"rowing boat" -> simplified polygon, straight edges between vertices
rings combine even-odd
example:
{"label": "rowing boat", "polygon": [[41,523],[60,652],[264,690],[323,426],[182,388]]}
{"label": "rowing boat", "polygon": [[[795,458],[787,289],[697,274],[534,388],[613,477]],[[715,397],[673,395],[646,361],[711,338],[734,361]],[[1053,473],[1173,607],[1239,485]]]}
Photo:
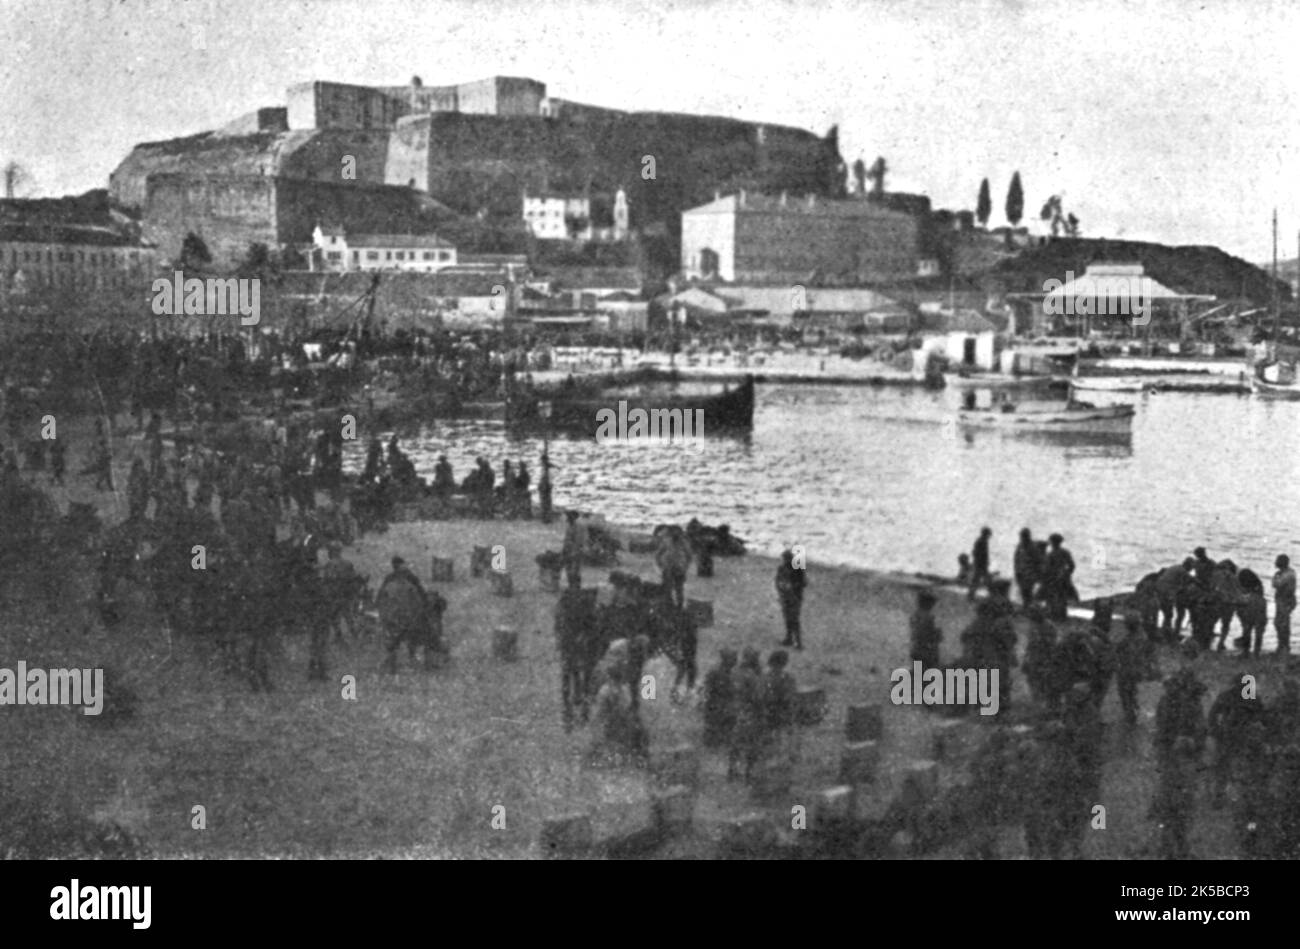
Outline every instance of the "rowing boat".
{"label": "rowing boat", "polygon": [[1129,431],[1136,411],[1133,405],[1122,404],[1109,406],[1076,405],[1043,409],[1018,407],[1010,411],[998,409],[973,410],[967,409],[959,412],[958,418],[961,425],[995,428],[1011,432],[1078,432],[1113,433]]}

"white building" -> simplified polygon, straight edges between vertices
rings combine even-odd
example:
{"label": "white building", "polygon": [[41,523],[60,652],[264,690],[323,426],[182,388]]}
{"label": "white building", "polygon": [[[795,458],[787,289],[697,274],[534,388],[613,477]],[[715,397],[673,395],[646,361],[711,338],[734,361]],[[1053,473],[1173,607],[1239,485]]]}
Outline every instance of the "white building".
{"label": "white building", "polygon": [[342,271],[376,271],[434,272],[457,265],[457,252],[455,246],[433,234],[356,234],[349,236],[341,227],[325,227],[318,225],[313,232],[313,252],[311,256],[311,269]]}
{"label": "white building", "polygon": [[522,205],[524,222],[534,236],[540,239],[571,239],[590,240],[592,235],[591,216],[590,198],[580,196],[576,197],[555,194],[543,195],[530,195],[524,192]]}

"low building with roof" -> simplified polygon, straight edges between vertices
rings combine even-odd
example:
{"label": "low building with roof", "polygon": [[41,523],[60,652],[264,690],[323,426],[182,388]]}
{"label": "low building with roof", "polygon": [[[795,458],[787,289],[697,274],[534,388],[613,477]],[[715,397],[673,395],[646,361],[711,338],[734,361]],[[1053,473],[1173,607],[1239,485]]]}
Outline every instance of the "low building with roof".
{"label": "low building with roof", "polygon": [[146,289],[157,267],[156,247],[129,234],[104,226],[71,224],[2,222],[0,226],[0,289],[12,293],[41,293],[51,290],[126,290],[136,285]]}
{"label": "low building with roof", "polygon": [[311,269],[343,271],[392,271],[430,273],[458,265],[455,245],[434,234],[347,234],[344,228],[334,225],[318,225],[313,232],[312,252],[309,257]]}

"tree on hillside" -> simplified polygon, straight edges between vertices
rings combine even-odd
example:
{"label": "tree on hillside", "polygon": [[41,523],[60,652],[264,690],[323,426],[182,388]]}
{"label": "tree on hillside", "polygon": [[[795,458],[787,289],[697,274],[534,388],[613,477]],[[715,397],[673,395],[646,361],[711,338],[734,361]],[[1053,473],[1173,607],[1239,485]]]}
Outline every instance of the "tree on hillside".
{"label": "tree on hillside", "polygon": [[865,164],[860,156],[854,163],[852,169],[856,187],[856,193],[859,195],[865,195],[866,191],[866,185],[867,169]]}
{"label": "tree on hillside", "polygon": [[1052,195],[1045,204],[1040,213],[1040,219],[1050,223],[1051,233],[1053,237],[1063,234],[1069,237],[1078,237],[1079,221],[1073,213],[1067,214],[1063,211],[1062,198],[1058,195]]}
{"label": "tree on hillside", "polygon": [[11,200],[20,196],[20,189],[30,180],[30,176],[24,167],[17,162],[11,160],[3,167],[4,191],[4,197]]}
{"label": "tree on hillside", "polygon": [[1015,171],[1011,180],[1006,200],[1005,211],[1008,222],[1014,227],[1018,225],[1023,215],[1024,205],[1024,195],[1019,172]]}
{"label": "tree on hillside", "polygon": [[203,239],[194,233],[189,231],[184,239],[181,248],[179,262],[182,270],[189,269],[201,269],[211,263],[212,257]]}
{"label": "tree on hillside", "polygon": [[259,277],[264,276],[270,271],[274,269],[274,262],[268,246],[264,243],[258,242],[251,242],[244,258],[239,264],[236,269],[239,274]]}
{"label": "tree on hillside", "polygon": [[991,215],[991,202],[989,182],[987,178],[984,178],[981,183],[978,195],[976,211],[976,217],[980,226],[985,228]]}
{"label": "tree on hillside", "polygon": [[879,156],[868,171],[868,176],[872,181],[873,185],[872,190],[872,194],[878,197],[884,193],[884,182],[888,167],[886,160],[883,156]]}

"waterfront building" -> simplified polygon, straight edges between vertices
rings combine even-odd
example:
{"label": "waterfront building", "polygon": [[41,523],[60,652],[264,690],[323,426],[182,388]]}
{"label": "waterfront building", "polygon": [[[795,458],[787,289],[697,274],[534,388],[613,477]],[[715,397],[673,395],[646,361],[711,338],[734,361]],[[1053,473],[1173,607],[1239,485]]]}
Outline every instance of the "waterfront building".
{"label": "waterfront building", "polygon": [[351,270],[374,271],[434,272],[457,265],[456,247],[434,234],[361,234],[347,235],[343,228],[330,225],[318,225],[313,232],[313,245],[311,257],[311,269],[343,271]]}
{"label": "waterfront building", "polygon": [[813,278],[866,281],[916,276],[930,255],[922,253],[920,224],[915,216],[864,200],[840,200],[811,196],[748,194],[743,190],[682,213],[681,270],[686,277],[741,282],[776,282],[805,283]]}
{"label": "waterfront building", "polygon": [[100,290],[127,289],[133,285],[146,286],[156,267],[156,247],[107,226],[21,223],[0,223],[0,289],[12,293],[45,293],[52,290]]}

